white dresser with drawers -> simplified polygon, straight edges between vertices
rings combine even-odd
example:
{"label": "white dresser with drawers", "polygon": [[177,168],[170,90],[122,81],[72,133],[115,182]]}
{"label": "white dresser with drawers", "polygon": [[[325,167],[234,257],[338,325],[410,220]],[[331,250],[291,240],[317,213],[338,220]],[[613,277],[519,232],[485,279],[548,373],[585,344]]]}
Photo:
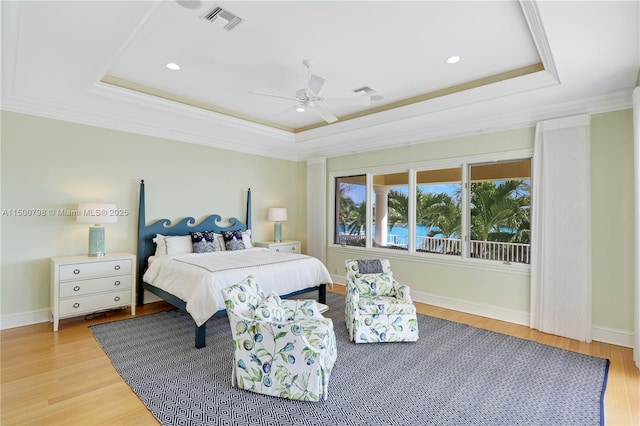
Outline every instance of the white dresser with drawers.
{"label": "white dresser with drawers", "polygon": [[122,307],[131,306],[131,315],[135,315],[135,270],[136,266],[135,255],[128,253],[111,253],[99,257],[79,256],[59,257],[51,258],[51,306],[53,321],[53,332],[58,331],[59,319],[67,317],[77,316]]}

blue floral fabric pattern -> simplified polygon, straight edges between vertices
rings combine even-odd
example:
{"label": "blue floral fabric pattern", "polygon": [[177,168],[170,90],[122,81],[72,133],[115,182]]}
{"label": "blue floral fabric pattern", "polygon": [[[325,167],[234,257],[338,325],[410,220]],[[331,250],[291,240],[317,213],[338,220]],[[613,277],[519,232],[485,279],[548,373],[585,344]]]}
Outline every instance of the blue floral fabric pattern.
{"label": "blue floral fabric pattern", "polygon": [[212,252],[216,251],[216,246],[215,241],[216,237],[214,231],[205,231],[203,232],[191,232],[190,235],[191,236],[193,252],[196,253],[203,253]]}
{"label": "blue floral fabric pattern", "polygon": [[251,274],[244,281],[222,290],[234,341],[234,365],[232,371],[232,384],[239,388],[255,392],[284,398],[307,401],[327,400],[329,379],[337,356],[336,340],[332,320],[321,316],[315,300],[282,300],[278,295],[265,296],[258,281]]}
{"label": "blue floral fabric pattern", "polygon": [[282,322],[286,320],[290,320],[287,315],[287,312],[281,298],[275,293],[263,300],[259,306],[254,310],[254,319],[258,321],[267,321]]}
{"label": "blue floral fabric pattern", "polygon": [[356,285],[360,294],[363,296],[369,296],[373,297],[378,296],[395,296],[395,290],[393,277],[391,273],[370,273],[368,274],[359,274],[358,279],[354,281],[354,285]]}
{"label": "blue floral fabric pattern", "polygon": [[243,240],[242,231],[237,230],[235,231],[223,231],[222,234],[226,249],[226,250],[230,251],[239,250],[243,250],[246,248]]}
{"label": "blue floral fabric pattern", "polygon": [[345,320],[350,339],[357,343],[386,342],[417,341],[419,337],[416,310],[410,295],[410,288],[394,279],[391,271],[389,259],[379,259],[383,271],[379,273],[362,273],[359,267],[362,261],[345,259],[347,292],[345,300]]}

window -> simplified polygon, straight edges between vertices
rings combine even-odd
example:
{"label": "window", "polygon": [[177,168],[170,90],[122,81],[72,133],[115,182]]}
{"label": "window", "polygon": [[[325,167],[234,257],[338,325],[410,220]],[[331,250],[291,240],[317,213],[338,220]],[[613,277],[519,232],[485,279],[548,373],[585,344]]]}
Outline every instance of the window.
{"label": "window", "polygon": [[484,162],[465,161],[456,165],[454,160],[436,164],[423,164],[413,168],[399,166],[400,170],[385,169],[384,173],[365,173],[352,176],[335,176],[335,244],[385,250],[391,249],[415,255],[446,259],[470,259],[506,263],[530,264],[531,158],[487,162],[488,156],[483,156]]}
{"label": "window", "polygon": [[373,185],[371,197],[372,201],[372,215],[373,220],[372,235],[372,246],[377,247],[383,247],[395,249],[407,250],[408,246],[409,204],[408,172],[377,175],[373,175]]}
{"label": "window", "polygon": [[416,186],[416,251],[447,255],[461,255],[462,239],[462,167],[442,169],[417,172]]}
{"label": "window", "polygon": [[358,175],[336,178],[336,184],[335,189],[336,199],[335,232],[334,241],[336,244],[352,246],[366,246],[366,175]]}
{"label": "window", "polygon": [[531,173],[530,160],[518,161],[470,166],[470,198],[469,245],[468,251],[470,257],[508,262],[530,263],[530,177]]}

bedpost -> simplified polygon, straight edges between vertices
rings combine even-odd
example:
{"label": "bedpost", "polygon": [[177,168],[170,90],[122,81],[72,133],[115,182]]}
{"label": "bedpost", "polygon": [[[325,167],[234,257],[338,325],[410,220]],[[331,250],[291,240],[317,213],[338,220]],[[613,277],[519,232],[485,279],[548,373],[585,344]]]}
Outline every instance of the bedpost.
{"label": "bedpost", "polygon": [[318,288],[318,301],[323,304],[326,304],[326,284],[320,284]]}
{"label": "bedpost", "polygon": [[247,229],[251,229],[251,189],[249,188],[248,187],[247,196],[246,218],[245,222],[247,227]]}
{"label": "bedpost", "polygon": [[143,232],[146,223],[145,216],[145,193],[144,180],[140,180],[138,220],[138,233],[137,256],[137,280],[136,284],[137,290],[137,305],[140,306],[144,304],[144,291],[142,278],[144,273],[144,265],[146,259],[144,255],[143,244]]}

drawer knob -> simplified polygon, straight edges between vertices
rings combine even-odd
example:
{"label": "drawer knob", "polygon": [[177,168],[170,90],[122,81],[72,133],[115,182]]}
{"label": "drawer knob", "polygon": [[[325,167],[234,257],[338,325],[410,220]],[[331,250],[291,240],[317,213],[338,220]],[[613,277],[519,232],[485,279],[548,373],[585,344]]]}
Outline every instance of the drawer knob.
{"label": "drawer knob", "polygon": [[116,270],[120,270],[121,266],[120,268],[120,265],[115,265],[114,268]]}
{"label": "drawer knob", "polygon": [[114,301],[120,301],[120,296],[116,296],[115,298],[114,296]]}
{"label": "drawer knob", "polygon": [[118,286],[122,283],[118,280],[113,283],[115,284],[113,285]]}
{"label": "drawer knob", "polygon": [[74,269],[73,273],[76,275],[80,273],[80,270],[78,269]]}
{"label": "drawer knob", "polygon": [[78,286],[76,285],[73,289],[74,291],[78,291],[80,290],[80,286]]}
{"label": "drawer knob", "polygon": [[76,303],[73,304],[74,309],[75,308],[79,308],[80,304],[76,302]]}

